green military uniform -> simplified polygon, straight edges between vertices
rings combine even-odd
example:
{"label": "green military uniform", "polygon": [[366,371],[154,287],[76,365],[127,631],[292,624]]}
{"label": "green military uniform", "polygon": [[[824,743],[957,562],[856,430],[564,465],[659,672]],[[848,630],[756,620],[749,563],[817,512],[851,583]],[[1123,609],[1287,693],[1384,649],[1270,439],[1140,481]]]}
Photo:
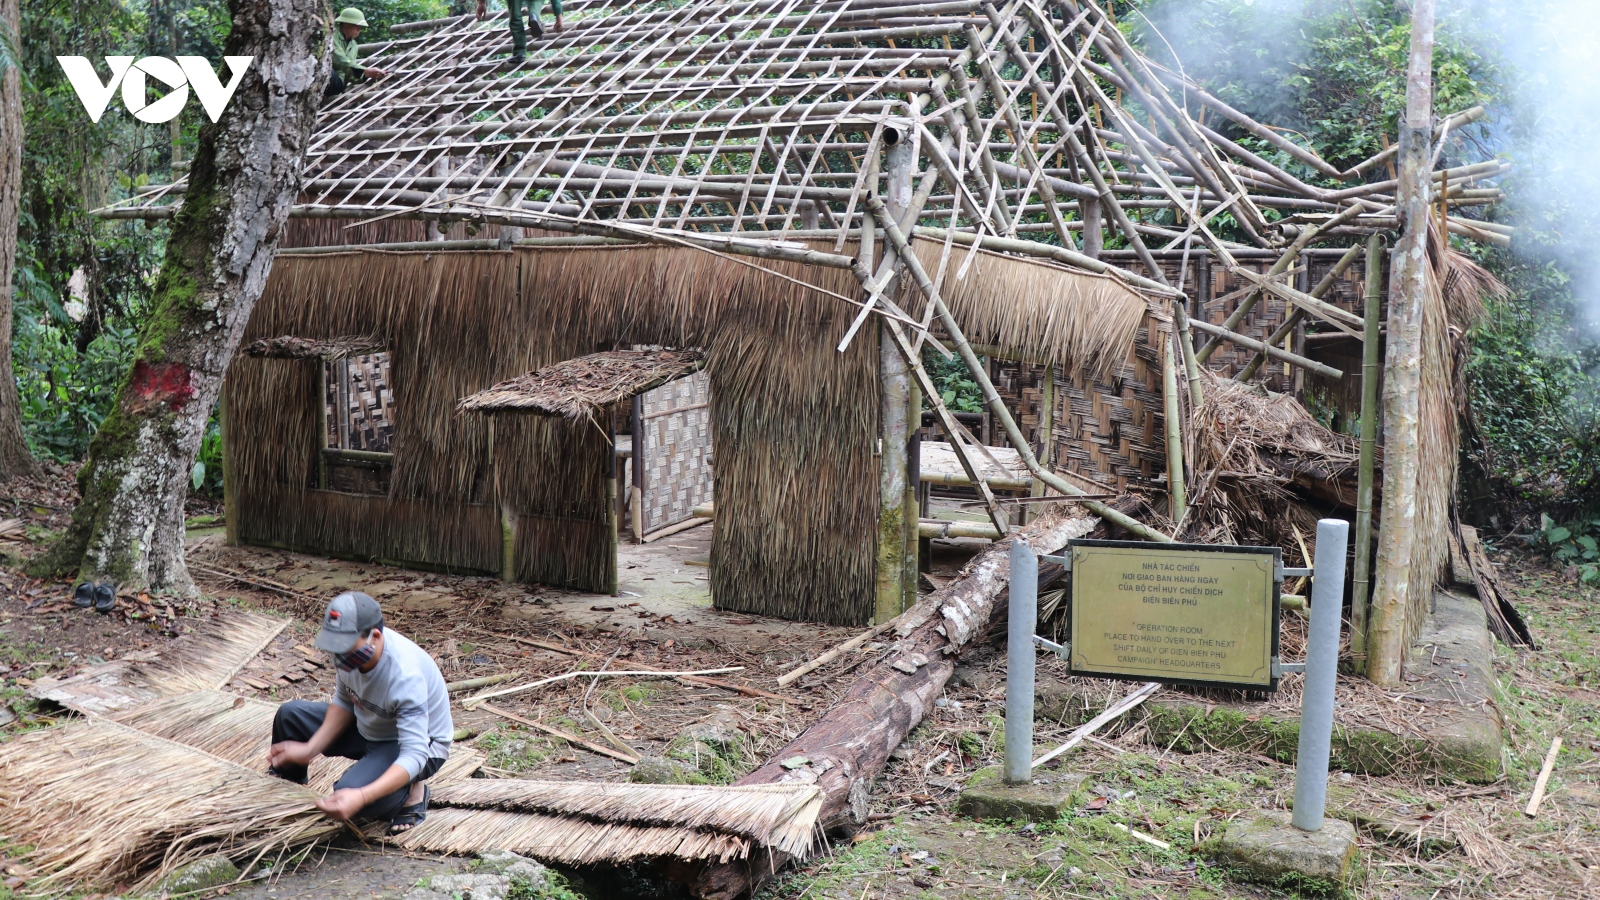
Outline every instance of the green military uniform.
{"label": "green military uniform", "polygon": [[358,83],[366,79],[364,74],[366,67],[359,61],[359,39],[345,38],[343,34],[336,31],[333,37],[333,69],[342,79],[346,85]]}
{"label": "green military uniform", "polygon": [[[513,57],[526,57],[526,32],[522,17],[522,10],[527,9],[527,14],[532,23],[536,34],[542,34],[542,26],[537,26],[546,0],[508,0],[507,4],[508,10],[509,26],[513,41]],[[562,0],[551,0],[551,7],[554,14],[559,17],[563,13]]]}

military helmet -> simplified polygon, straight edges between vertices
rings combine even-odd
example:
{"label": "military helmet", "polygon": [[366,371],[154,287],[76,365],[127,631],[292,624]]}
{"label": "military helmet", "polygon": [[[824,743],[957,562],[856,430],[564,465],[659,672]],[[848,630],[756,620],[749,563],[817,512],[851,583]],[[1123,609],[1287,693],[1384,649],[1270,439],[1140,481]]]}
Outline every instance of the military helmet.
{"label": "military helmet", "polygon": [[367,27],[367,23],[361,10],[354,7],[349,7],[342,10],[334,21],[339,24],[351,24],[363,27]]}

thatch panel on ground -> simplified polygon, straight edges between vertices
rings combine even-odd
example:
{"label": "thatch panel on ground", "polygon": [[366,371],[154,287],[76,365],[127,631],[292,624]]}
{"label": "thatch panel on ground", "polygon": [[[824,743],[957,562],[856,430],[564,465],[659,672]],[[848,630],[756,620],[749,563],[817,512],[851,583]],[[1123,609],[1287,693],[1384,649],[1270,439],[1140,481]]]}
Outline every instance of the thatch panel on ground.
{"label": "thatch panel on ground", "polygon": [[823,797],[817,785],[795,783],[739,786],[571,782],[512,779],[475,779],[438,790],[433,800],[438,806],[575,816],[637,827],[650,826],[728,832],[795,856],[808,856],[817,835],[815,828]]}
{"label": "thatch panel on ground", "polygon": [[0,745],[0,831],[9,845],[30,847],[27,859],[65,887],[76,884],[107,887],[135,881],[141,887],[198,858],[219,852],[247,859],[333,835],[344,828],[312,805],[317,796],[312,790],[166,740],[99,718],[21,734]]}
{"label": "thatch panel on ground", "polygon": [[690,351],[608,351],[562,361],[497,384],[460,400],[456,410],[463,412],[507,412],[518,411],[577,420],[592,417],[599,407],[612,404],[698,370],[704,363],[704,353]]}
{"label": "thatch panel on ground", "polygon": [[[170,740],[242,766],[256,772],[265,772],[277,704],[208,689],[160,698],[134,708],[116,712],[111,719],[149,735]],[[469,780],[485,759],[484,754],[474,748],[453,746],[446,762],[428,781],[435,790]],[[353,761],[336,757],[320,757],[309,766],[309,788],[324,797]]]}
{"label": "thatch panel on ground", "polygon": [[238,610],[227,610],[200,626],[195,632],[159,652],[150,651],[134,653],[90,667],[67,679],[41,678],[29,689],[31,695],[86,714],[101,715],[135,707],[160,697],[199,690],[220,688],[288,624],[286,619]]}
{"label": "thatch panel on ground", "polygon": [[452,854],[470,854],[492,849],[506,850],[550,862],[569,865],[616,864],[668,857],[686,861],[714,860],[721,863],[749,856],[750,840],[719,832],[699,832],[677,827],[638,827],[566,817],[488,810],[443,808],[430,812],[427,820],[396,838],[394,842],[407,849]]}

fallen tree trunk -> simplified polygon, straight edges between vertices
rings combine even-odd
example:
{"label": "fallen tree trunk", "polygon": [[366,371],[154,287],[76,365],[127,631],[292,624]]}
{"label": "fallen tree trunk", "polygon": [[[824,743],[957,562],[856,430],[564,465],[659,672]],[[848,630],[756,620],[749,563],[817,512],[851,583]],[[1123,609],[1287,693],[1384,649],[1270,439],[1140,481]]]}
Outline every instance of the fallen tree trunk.
{"label": "fallen tree trunk", "polygon": [[[866,822],[871,784],[885,766],[890,752],[918,725],[950,677],[958,655],[975,636],[985,631],[996,603],[1009,585],[1009,553],[1012,539],[1025,539],[1038,553],[1052,552],[1092,530],[1098,521],[1067,506],[1056,506],[1008,540],[997,542],[974,559],[955,582],[926,597],[904,614],[894,633],[897,639],[885,657],[855,681],[846,695],[810,727],[737,784],[815,783],[825,791],[820,823],[827,833],[848,833]],[[789,861],[787,855],[754,851],[747,860],[711,865],[683,876],[695,896],[712,900],[732,900],[750,895]]]}

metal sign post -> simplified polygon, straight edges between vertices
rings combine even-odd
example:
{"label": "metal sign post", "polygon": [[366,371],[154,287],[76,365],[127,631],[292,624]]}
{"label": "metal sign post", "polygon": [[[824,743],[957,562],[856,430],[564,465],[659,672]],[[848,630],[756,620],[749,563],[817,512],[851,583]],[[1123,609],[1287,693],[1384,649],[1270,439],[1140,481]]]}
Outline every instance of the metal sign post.
{"label": "metal sign post", "polygon": [[1025,784],[1031,781],[1036,652],[1034,638],[1037,621],[1037,586],[1038,566],[1035,554],[1022,539],[1013,540],[1010,555],[1010,585],[1008,619],[1008,659],[1006,699],[1004,781],[1010,784]]}
{"label": "metal sign post", "polygon": [[1332,722],[1342,610],[1346,552],[1349,524],[1343,520],[1325,519],[1319,521],[1316,542],[1305,679],[1302,703],[1292,824],[1303,831],[1319,831],[1323,825],[1328,777]]}

